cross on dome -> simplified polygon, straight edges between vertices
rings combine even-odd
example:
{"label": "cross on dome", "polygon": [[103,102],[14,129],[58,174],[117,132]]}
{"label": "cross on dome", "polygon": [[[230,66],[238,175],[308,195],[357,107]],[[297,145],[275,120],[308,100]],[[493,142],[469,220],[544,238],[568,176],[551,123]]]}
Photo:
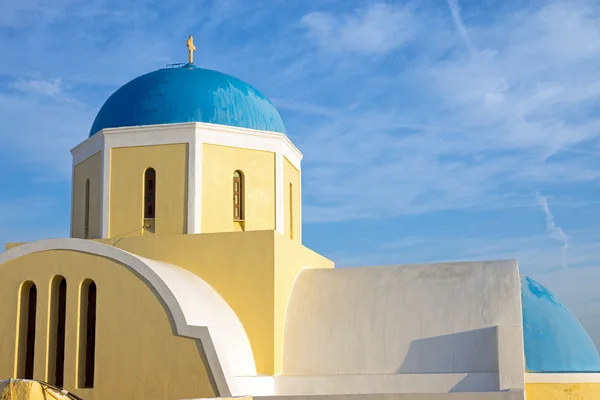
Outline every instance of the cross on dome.
{"label": "cross on dome", "polygon": [[196,48],[193,42],[193,37],[194,36],[190,35],[187,40],[186,44],[188,49],[189,57],[188,62],[190,63],[188,64],[193,64],[193,52],[196,51]]}

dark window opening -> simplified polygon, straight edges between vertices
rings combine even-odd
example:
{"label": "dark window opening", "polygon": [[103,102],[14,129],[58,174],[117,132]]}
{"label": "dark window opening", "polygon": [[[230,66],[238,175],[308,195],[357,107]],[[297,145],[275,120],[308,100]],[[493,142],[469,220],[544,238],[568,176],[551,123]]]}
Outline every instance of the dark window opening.
{"label": "dark window opening", "polygon": [[233,216],[234,220],[240,221],[244,220],[244,184],[243,173],[240,171],[235,171],[233,175]]}
{"label": "dark window opening", "polygon": [[31,282],[27,282],[22,286],[21,293],[20,326],[18,352],[17,377],[25,379],[33,379],[35,347],[36,323],[37,295],[37,287]]}
{"label": "dark window opening", "polygon": [[97,292],[95,282],[87,280],[87,285],[82,286],[81,299],[81,308],[82,312],[81,316],[80,339],[80,354],[79,364],[82,375],[80,375],[80,387],[87,388],[93,388],[94,384],[95,356],[96,326],[96,314]]}
{"label": "dark window opening", "polygon": [[86,180],[85,195],[85,206],[84,227],[84,238],[88,238],[89,234],[89,230],[90,208],[90,179]]}
{"label": "dark window opening", "polygon": [[56,332],[54,373],[53,382],[57,387],[63,387],[64,383],[64,373],[65,351],[65,338],[66,316],[66,293],[67,287],[66,280],[62,278],[58,286],[58,294],[57,303],[55,332]]}
{"label": "dark window opening", "polygon": [[154,219],[155,217],[156,176],[156,171],[152,168],[148,168],[145,173],[144,182],[144,219]]}

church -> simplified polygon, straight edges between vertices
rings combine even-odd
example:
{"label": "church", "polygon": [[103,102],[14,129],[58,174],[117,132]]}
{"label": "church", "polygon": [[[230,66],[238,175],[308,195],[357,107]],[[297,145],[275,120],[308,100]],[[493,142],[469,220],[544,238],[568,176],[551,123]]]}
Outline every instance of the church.
{"label": "church", "polygon": [[[348,398],[359,400],[499,400],[600,399],[600,355],[586,330],[549,290],[521,274],[516,260],[341,268],[302,244],[302,154],[286,135],[285,124],[274,106],[258,89],[232,76],[199,67],[193,63],[194,44],[188,38],[189,62],[169,65],[131,80],[111,95],[98,112],[87,137],[72,150],[71,237],[9,244],[0,255],[0,392],[3,399],[37,398],[36,386],[54,388],[62,399],[166,399],[171,400],[244,397],[271,400],[293,397],[298,400]],[[14,394],[17,387],[28,387],[21,397]]]}

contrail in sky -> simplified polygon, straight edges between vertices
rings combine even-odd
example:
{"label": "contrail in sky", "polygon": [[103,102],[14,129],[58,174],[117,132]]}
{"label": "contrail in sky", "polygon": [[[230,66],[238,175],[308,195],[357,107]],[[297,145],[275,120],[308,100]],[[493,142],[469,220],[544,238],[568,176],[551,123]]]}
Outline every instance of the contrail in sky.
{"label": "contrail in sky", "polygon": [[569,239],[563,229],[557,226],[555,222],[554,216],[549,208],[547,198],[538,192],[536,196],[538,203],[542,209],[546,216],[546,231],[554,238],[558,240],[563,243],[561,250],[563,267],[567,267],[567,250],[569,246]]}
{"label": "contrail in sky", "polygon": [[458,0],[447,0],[447,2],[451,12],[453,21],[456,28],[458,32],[462,39],[465,43],[470,52],[472,51],[472,45],[470,37],[462,20],[460,6],[459,8]]}

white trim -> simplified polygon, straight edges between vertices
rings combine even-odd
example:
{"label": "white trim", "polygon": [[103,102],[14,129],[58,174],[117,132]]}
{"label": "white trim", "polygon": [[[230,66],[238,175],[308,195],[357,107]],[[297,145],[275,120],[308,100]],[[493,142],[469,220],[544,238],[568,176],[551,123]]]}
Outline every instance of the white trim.
{"label": "white trim", "polygon": [[104,135],[94,135],[83,142],[71,150],[71,152],[73,159],[73,166],[77,165],[98,152],[103,150],[104,146]]}
{"label": "white trim", "polygon": [[272,376],[262,375],[260,376],[236,377],[236,382],[238,389],[240,393],[246,393],[252,396],[275,396],[275,378]]}
{"label": "white trim", "polygon": [[185,123],[103,129],[71,150],[73,158],[73,167],[97,152],[102,151],[101,216],[101,238],[109,238],[110,192],[110,169],[111,149],[116,148],[176,144],[188,144],[188,152],[187,233],[193,234],[201,233],[202,197],[202,163],[203,143],[209,144],[271,152],[276,156],[276,191],[275,196],[276,230],[284,234],[284,198],[283,155],[301,174],[301,165],[302,155],[285,134],[212,124],[191,122]]}
{"label": "white trim", "polygon": [[300,170],[299,171],[299,184],[298,191],[299,195],[298,199],[299,205],[298,203],[299,211],[299,221],[297,221],[297,223],[299,231],[298,236],[298,241],[301,245],[302,243],[302,226],[303,228],[302,219],[302,203],[303,205],[302,196],[302,174]]}
{"label": "white trim", "polygon": [[290,161],[296,168],[300,168],[300,164],[302,157],[301,153],[297,150],[285,135],[276,133],[247,130],[238,128],[224,129],[220,126],[207,124],[196,123],[196,128],[203,142],[208,144],[263,151],[275,153],[282,153],[290,155]]}
{"label": "white trim", "polygon": [[202,233],[202,199],[203,189],[202,185],[203,175],[203,142],[196,132],[196,150],[195,159],[196,157],[195,166],[195,180],[193,184],[195,188],[195,198],[194,207],[196,208],[195,221],[195,228],[193,233],[197,234]]}
{"label": "white trim", "polygon": [[70,223],[70,237],[73,237],[74,233],[74,218],[75,214],[74,205],[74,200],[75,196],[74,191],[75,167],[75,163],[73,163],[72,168],[72,172],[71,177],[72,175],[71,184],[71,196]]}
{"label": "white trim", "polygon": [[600,384],[600,372],[596,373],[525,373],[525,379],[526,383],[574,383],[572,384],[581,383],[596,383]]}
{"label": "white trim", "polygon": [[52,239],[23,244],[0,254],[0,266],[12,260],[29,254],[52,250],[71,250],[104,257],[114,260],[133,271],[143,279],[160,297],[166,306],[174,322],[176,335],[199,339],[205,351],[209,369],[212,373],[219,393],[217,395],[223,397],[238,396],[250,393],[241,393],[238,389],[236,376],[252,376],[257,374],[249,338],[235,313],[210,285],[192,273],[174,265],[145,258],[111,246],[90,240],[76,239]]}
{"label": "white trim", "polygon": [[179,123],[117,128],[105,128],[84,141],[71,150],[76,165],[83,160],[84,154],[91,151],[95,153],[104,147],[101,143],[103,138],[108,139],[112,142],[110,147],[131,147],[164,144],[187,143],[195,139],[192,131],[195,130],[203,134],[198,138],[209,144],[213,144],[275,152],[274,147],[274,142],[282,142],[284,154],[296,168],[300,170],[300,163],[303,157],[301,152],[294,145],[285,134],[274,132],[264,131],[206,123],[193,122],[189,123]]}
{"label": "white trim", "polygon": [[285,233],[285,208],[284,201],[285,197],[284,172],[284,164],[283,155],[280,151],[275,154],[276,159],[275,172],[275,201],[276,231],[284,235]]}
{"label": "white trim", "polygon": [[111,149],[104,148],[102,155],[101,172],[102,176],[101,187],[101,222],[100,226],[101,234],[101,238],[108,238],[109,232],[110,199],[110,171]]}
{"label": "white trim", "polygon": [[196,211],[196,197],[197,193],[196,186],[197,179],[196,174],[197,169],[196,164],[197,159],[195,154],[198,152],[196,140],[193,140],[187,144],[187,148],[188,152],[187,157],[188,162],[187,165],[188,182],[187,205],[187,233],[189,234],[200,233],[197,231],[196,218],[197,220]]}

